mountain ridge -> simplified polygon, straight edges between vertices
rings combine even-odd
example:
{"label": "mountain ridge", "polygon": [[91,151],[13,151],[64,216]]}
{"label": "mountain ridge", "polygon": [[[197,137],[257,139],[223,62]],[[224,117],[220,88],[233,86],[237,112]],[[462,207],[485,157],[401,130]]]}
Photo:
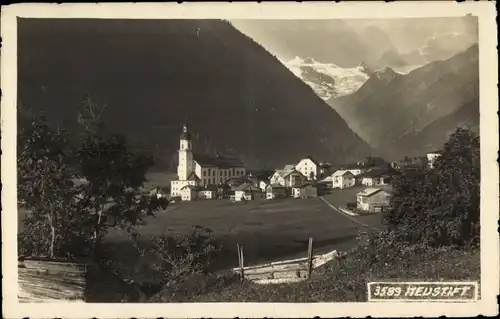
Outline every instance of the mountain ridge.
{"label": "mountain ridge", "polygon": [[151,149],[158,149],[162,160],[174,165],[181,123],[188,123],[194,135],[194,145],[200,152],[237,153],[249,167],[274,167],[290,163],[308,155],[333,162],[342,162],[362,158],[372,151],[370,147],[350,129],[343,119],[323,101],[305,84],[286,69],[276,57],[225,21],[216,20],[122,21],[99,21],[59,19],[55,21],[29,20],[19,19],[19,86],[18,95],[19,104],[36,112],[44,110],[53,123],[62,123],[74,131],[76,118],[83,96],[90,93],[97,103],[108,104],[105,119],[111,130],[128,135],[132,144]]}
{"label": "mountain ridge", "polygon": [[479,94],[478,46],[474,45],[465,51],[459,53],[447,60],[432,62],[405,75],[388,76],[386,81],[382,81],[376,74],[371,76],[359,90],[351,95],[338,98],[331,98],[328,102],[346,121],[352,130],[365,140],[373,147],[380,149],[385,153],[398,157],[403,156],[402,151],[395,149],[395,145],[400,146],[406,144],[400,141],[402,135],[418,136],[418,133],[437,120],[454,113],[464,105],[469,105]]}

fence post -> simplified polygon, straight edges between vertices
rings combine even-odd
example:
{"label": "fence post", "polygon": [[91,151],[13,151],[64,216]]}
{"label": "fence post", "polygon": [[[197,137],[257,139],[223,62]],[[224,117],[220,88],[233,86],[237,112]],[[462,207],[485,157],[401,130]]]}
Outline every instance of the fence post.
{"label": "fence post", "polygon": [[309,238],[308,249],[308,267],[307,269],[308,273],[307,278],[309,279],[311,278],[313,262],[313,237]]}
{"label": "fence post", "polygon": [[237,245],[238,257],[238,261],[240,269],[240,275],[242,281],[244,278],[244,267],[243,250],[243,246],[240,246],[238,243]]}

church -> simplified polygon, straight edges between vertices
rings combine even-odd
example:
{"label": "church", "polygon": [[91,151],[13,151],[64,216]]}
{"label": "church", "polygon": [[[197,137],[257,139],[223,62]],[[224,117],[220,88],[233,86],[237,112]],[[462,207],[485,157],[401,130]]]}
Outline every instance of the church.
{"label": "church", "polygon": [[177,169],[178,179],[171,181],[171,197],[179,197],[183,188],[188,187],[203,187],[222,184],[233,177],[240,177],[246,175],[246,170],[243,163],[239,159],[216,155],[214,156],[210,155],[193,153],[191,134],[189,133],[187,125],[183,125],[182,132],[180,136],[180,147],[178,153],[178,167]]}

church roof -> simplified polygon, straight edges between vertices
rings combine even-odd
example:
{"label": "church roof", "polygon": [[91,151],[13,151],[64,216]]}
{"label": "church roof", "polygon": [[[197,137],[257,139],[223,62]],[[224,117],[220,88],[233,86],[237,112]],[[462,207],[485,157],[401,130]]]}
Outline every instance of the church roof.
{"label": "church roof", "polygon": [[244,167],[242,161],[237,158],[233,157],[229,157],[218,155],[214,156],[205,154],[200,154],[194,153],[193,156],[194,160],[201,166],[206,167],[215,167],[223,169],[227,169],[235,167]]}

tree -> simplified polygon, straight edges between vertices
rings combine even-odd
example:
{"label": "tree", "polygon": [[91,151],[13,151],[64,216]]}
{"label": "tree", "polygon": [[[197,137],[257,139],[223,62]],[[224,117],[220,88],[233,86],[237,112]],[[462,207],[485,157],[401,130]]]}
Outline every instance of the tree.
{"label": "tree", "polygon": [[479,138],[468,129],[458,128],[450,137],[444,148],[441,156],[436,160],[434,169],[424,168],[420,170],[405,173],[395,180],[393,187],[392,208],[386,217],[389,228],[399,234],[401,238],[413,243],[424,243],[430,245],[461,245],[477,241],[479,237],[479,193],[480,173]]}
{"label": "tree", "polygon": [[153,237],[151,248],[144,249],[138,248],[141,254],[144,255],[151,253],[155,256],[156,261],[153,266],[164,275],[164,283],[175,284],[177,281],[182,280],[193,274],[210,272],[210,267],[214,258],[219,254],[221,247],[217,242],[211,229],[195,225],[189,233],[173,237],[164,235],[157,237]]}
{"label": "tree", "polygon": [[48,126],[43,118],[39,119],[33,119],[29,126],[20,132],[18,146],[18,192],[21,208],[26,209],[28,213],[24,220],[24,229],[20,236],[20,245],[21,253],[25,254],[50,257],[60,257],[73,254],[71,245],[75,243],[74,231],[78,232],[71,218],[75,215],[74,204],[75,196],[69,162],[69,142],[66,132],[59,129],[55,131]]}
{"label": "tree", "polygon": [[83,111],[79,117],[79,123],[83,126],[84,132],[81,136],[77,150],[77,169],[79,177],[87,181],[78,187],[80,197],[78,208],[88,216],[88,226],[92,233],[92,251],[95,253],[109,227],[121,227],[134,234],[134,226],[142,222],[144,216],[152,214],[161,207],[166,208],[167,199],[141,193],[141,188],[146,180],[145,175],[148,169],[154,164],[151,158],[141,155],[134,154],[129,151],[126,139],[122,136],[116,135],[109,135],[105,133],[102,118],[104,107],[97,106],[90,99],[85,102]]}

